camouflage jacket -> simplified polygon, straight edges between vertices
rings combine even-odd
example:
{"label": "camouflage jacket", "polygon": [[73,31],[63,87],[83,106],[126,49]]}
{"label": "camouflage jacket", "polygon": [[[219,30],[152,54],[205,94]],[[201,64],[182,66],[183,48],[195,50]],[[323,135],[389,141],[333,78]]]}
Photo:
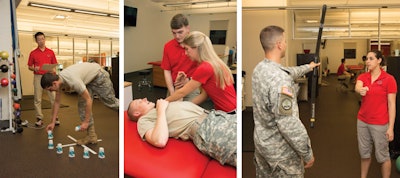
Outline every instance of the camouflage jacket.
{"label": "camouflage jacket", "polygon": [[264,161],[270,169],[269,172],[273,172],[278,165],[280,169],[284,169],[287,173],[300,174],[304,172],[304,168],[303,161],[310,161],[313,154],[309,137],[306,130],[299,117],[299,112],[297,102],[297,95],[298,85],[293,81],[311,71],[308,64],[295,67],[286,67],[264,58],[254,69],[252,79],[252,92],[254,121],[255,125],[254,132],[254,139],[256,160],[257,162],[257,155],[264,157],[259,159]]}

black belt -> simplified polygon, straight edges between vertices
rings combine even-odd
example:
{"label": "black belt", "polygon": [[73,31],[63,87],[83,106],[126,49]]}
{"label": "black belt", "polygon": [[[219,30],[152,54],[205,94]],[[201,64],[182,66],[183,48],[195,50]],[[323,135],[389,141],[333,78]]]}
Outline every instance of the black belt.
{"label": "black belt", "polygon": [[236,110],[232,111],[226,114],[236,114]]}

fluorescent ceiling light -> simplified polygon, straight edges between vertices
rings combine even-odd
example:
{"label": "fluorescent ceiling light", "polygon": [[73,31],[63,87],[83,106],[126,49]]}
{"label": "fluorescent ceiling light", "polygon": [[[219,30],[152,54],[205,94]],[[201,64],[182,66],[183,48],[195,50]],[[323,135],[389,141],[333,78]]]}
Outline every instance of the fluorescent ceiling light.
{"label": "fluorescent ceiling light", "polygon": [[88,10],[77,9],[66,7],[57,6],[45,4],[32,2],[29,2],[28,5],[29,6],[41,8],[44,8],[54,10],[65,11],[70,12],[81,13],[85,14],[101,16],[108,17],[119,18],[119,15],[117,14],[113,14],[101,12],[92,11]]}
{"label": "fluorescent ceiling light", "polygon": [[88,11],[84,10],[80,10],[76,9],[75,11],[74,9],[74,12],[86,14],[95,15],[104,16],[108,16],[108,14],[99,12]]}
{"label": "fluorescent ceiling light", "polygon": [[43,4],[41,4],[30,2],[29,1],[28,6],[43,8],[56,10],[67,11],[72,11],[72,9],[63,7],[49,5]]}
{"label": "fluorescent ceiling light", "polygon": [[56,15],[55,14],[54,19],[58,19],[62,20],[68,18],[68,16],[64,15],[62,15],[58,14],[60,15]]}
{"label": "fluorescent ceiling light", "polygon": [[119,18],[119,15],[117,14],[110,14],[110,17]]}
{"label": "fluorescent ceiling light", "polygon": [[317,23],[319,21],[315,20],[306,20],[306,23]]}
{"label": "fluorescent ceiling light", "polygon": [[[188,6],[192,5],[192,6],[204,4],[207,4],[208,7],[213,7],[213,3],[215,7],[217,7],[221,6],[222,7],[229,6],[229,2],[230,4],[231,0],[215,0],[213,1],[197,1],[191,2],[175,3],[163,4],[164,7],[177,7]],[[236,4],[236,3],[237,2],[233,3]],[[219,6],[218,4],[219,2]]]}
{"label": "fluorescent ceiling light", "polygon": [[[174,4],[165,4],[162,6],[169,7],[176,7],[187,6],[192,5],[192,3],[176,3]],[[193,3],[193,5],[194,4],[196,3]]]}

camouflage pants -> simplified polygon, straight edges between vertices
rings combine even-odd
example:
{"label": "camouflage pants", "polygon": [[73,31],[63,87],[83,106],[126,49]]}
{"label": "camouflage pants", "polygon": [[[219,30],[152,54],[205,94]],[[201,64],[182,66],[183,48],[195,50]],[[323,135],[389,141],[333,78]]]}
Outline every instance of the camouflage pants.
{"label": "camouflage pants", "polygon": [[214,111],[213,109],[203,121],[200,125],[193,139],[193,141],[197,148],[203,153],[217,160],[222,164],[228,164],[236,167],[237,139],[237,129],[236,114],[234,115],[227,114],[221,111]]}
{"label": "camouflage pants", "polygon": [[[110,79],[109,73],[102,69],[101,69],[95,79],[89,83],[86,87],[90,95],[92,100],[93,100],[93,95],[96,94],[99,98],[102,103],[108,107],[114,110],[118,111],[119,107],[119,99],[115,98],[115,93],[113,87],[113,85]],[[78,102],[78,107],[79,115],[82,122],[85,118],[86,107],[86,103],[84,99],[80,96],[79,95]],[[93,115],[91,112],[90,117],[89,125],[90,124],[91,126],[94,122],[93,119]]]}
{"label": "camouflage pants", "polygon": [[304,176],[304,171],[297,172],[299,171],[296,169],[305,170],[303,169],[301,160],[297,160],[296,158],[283,160],[279,162],[269,162],[265,160],[264,156],[259,153],[256,151],[254,154],[254,163],[256,167],[256,177],[259,178],[263,178],[267,177],[274,178],[303,178]]}

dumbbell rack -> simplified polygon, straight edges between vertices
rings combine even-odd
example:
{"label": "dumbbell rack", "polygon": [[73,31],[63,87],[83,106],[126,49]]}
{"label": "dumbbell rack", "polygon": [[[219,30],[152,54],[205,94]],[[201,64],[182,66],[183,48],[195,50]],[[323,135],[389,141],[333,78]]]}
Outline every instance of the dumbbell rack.
{"label": "dumbbell rack", "polygon": [[[1,83],[0,90],[0,112],[1,110],[0,116],[0,120],[4,122],[8,122],[8,126],[3,126],[0,129],[1,132],[5,132],[10,131],[14,133],[16,132],[20,133],[24,130],[21,126],[21,120],[20,118],[21,114],[21,110],[19,102],[19,97],[17,97],[17,91],[18,93],[16,77],[13,63],[7,58],[2,57],[0,60],[0,69],[1,67],[0,76]],[[4,53],[1,50],[0,53]]]}

